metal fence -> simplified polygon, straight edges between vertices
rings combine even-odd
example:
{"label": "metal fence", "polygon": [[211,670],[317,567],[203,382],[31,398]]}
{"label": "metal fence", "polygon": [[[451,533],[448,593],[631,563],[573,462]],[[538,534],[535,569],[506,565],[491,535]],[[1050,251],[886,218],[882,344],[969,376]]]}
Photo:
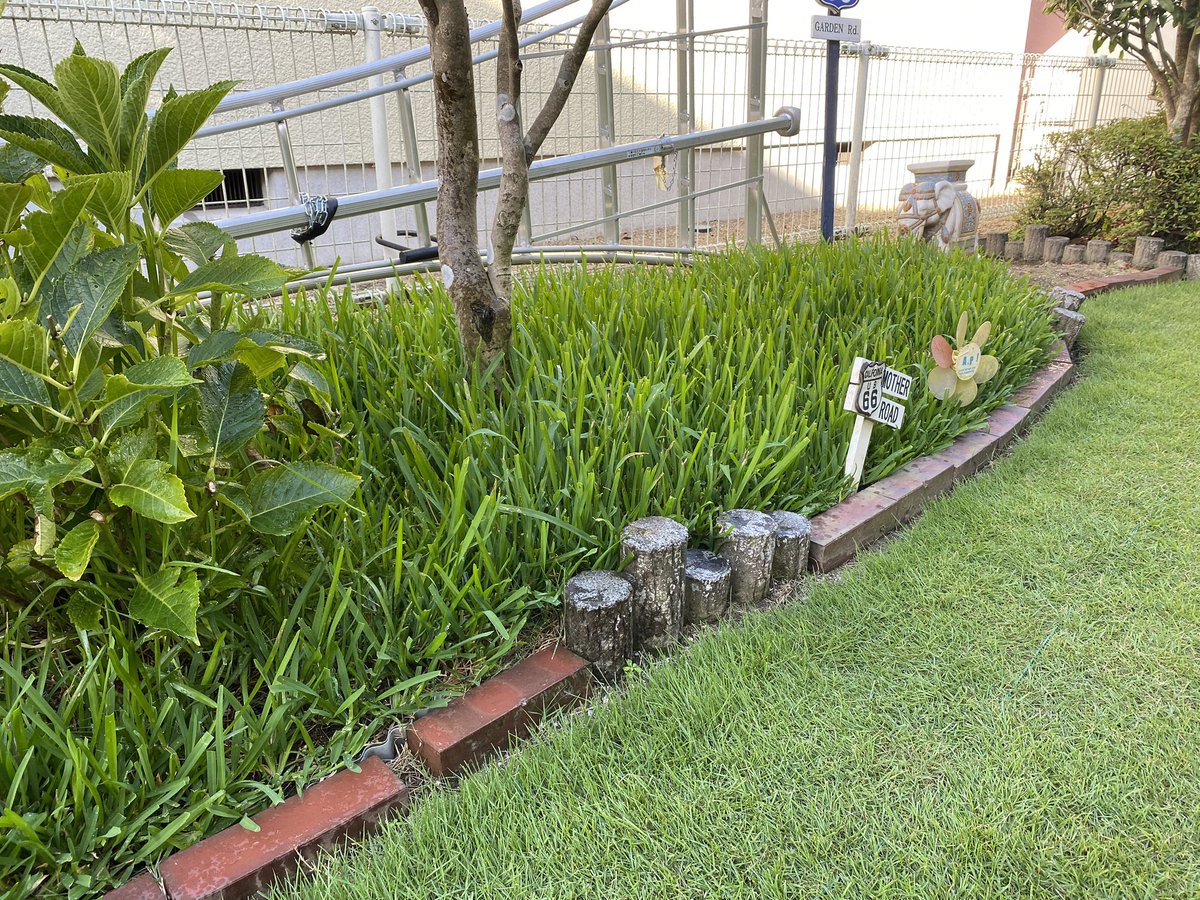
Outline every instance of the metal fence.
{"label": "metal fence", "polygon": [[[294,205],[299,193],[342,195],[436,177],[433,112],[423,21],[417,14],[316,10],[180,0],[11,0],[0,22],[3,57],[46,76],[75,43],[120,65],[155,47],[175,48],[158,78],[156,101],[171,86],[184,91],[232,78],[247,92],[409,52],[414,61],[374,75],[289,93],[246,107],[238,99],[226,104],[180,164],[225,170],[225,185],[189,216],[216,219]],[[745,26],[701,32],[691,26],[689,0],[677,0],[680,28],[672,34],[601,29],[570,101],[542,151],[549,158],[697,130],[719,128],[770,115],[782,105],[800,108],[799,134],[751,137],[535,182],[521,241],[540,245],[601,243],[667,247],[714,246],[761,237],[763,225],[797,239],[817,235],[824,96],[824,44],[766,39],[770,26],[754,19],[755,0]],[[909,163],[935,159],[974,159],[968,182],[989,216],[1001,220],[1014,211],[1015,174],[1045,148],[1051,133],[1154,111],[1150,80],[1143,67],[1132,61],[919,49],[864,44],[844,48],[839,93],[838,225],[869,226],[889,222]],[[437,223],[431,203],[340,221],[306,255],[283,233],[247,239],[248,248],[300,265],[351,264],[388,257],[374,237],[401,232],[404,243],[418,244]],[[525,108],[539,107],[575,32],[530,24],[523,28]],[[486,35],[476,43],[483,165],[495,165],[499,147],[491,116],[496,38]],[[32,111],[34,103],[14,91],[7,111]],[[480,228],[490,219],[492,195],[483,194]],[[373,89],[377,95],[343,103]]]}

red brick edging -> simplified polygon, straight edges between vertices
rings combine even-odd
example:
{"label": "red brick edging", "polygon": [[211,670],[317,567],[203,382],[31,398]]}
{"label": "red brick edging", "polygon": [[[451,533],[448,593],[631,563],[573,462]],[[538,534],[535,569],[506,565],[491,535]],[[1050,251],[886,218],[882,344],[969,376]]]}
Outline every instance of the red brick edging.
{"label": "red brick edging", "polygon": [[[386,817],[406,810],[410,799],[407,787],[377,758],[369,758],[358,772],[344,770],[254,817],[257,833],[236,825],[168,857],[159,864],[162,885],[147,871],[105,896],[107,900],[230,900],[247,897],[297,868],[300,861],[343,840],[368,834]],[[1003,452],[1074,378],[1074,364],[1066,348],[989,417],[987,430],[963,434],[948,449],[916,460],[813,518],[809,565],[818,572],[829,572],[852,560],[859,550],[913,520],[925,507]],[[576,705],[587,697],[592,681],[588,661],[556,646],[536,653],[412,724],[406,737],[410,748],[436,776],[463,770],[526,735],[551,711]],[[1175,281],[1183,277],[1180,269],[1162,268],[1075,283],[1064,288],[1088,297],[1121,287]]]}

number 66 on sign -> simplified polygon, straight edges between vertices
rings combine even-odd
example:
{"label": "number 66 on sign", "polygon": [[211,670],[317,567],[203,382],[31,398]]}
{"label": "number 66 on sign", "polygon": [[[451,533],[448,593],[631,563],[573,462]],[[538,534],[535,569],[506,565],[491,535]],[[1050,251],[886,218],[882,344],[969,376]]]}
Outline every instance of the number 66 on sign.
{"label": "number 66 on sign", "polygon": [[855,357],[844,408],[857,416],[847,457],[845,471],[852,479],[856,489],[861,481],[873,423],[877,422],[898,430],[904,421],[905,407],[889,397],[906,401],[911,389],[913,378],[880,363],[861,357]]}

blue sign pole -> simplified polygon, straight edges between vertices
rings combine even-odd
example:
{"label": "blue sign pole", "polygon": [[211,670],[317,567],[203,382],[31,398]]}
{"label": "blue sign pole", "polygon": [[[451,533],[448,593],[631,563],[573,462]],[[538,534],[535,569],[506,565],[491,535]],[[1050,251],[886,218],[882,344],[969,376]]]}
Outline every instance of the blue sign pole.
{"label": "blue sign pole", "polygon": [[[824,145],[822,173],[822,192],[820,225],[821,235],[824,240],[831,241],[834,234],[836,162],[838,153],[836,136],[838,88],[840,61],[840,41],[827,41]],[[829,8],[826,15],[839,16],[839,11]]]}

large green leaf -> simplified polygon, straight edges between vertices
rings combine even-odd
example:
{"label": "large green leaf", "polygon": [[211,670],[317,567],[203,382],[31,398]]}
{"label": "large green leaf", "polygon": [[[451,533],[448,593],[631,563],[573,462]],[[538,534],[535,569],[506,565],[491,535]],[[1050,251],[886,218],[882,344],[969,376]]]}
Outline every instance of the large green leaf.
{"label": "large green leaf", "polygon": [[109,448],[105,458],[105,462],[113,478],[120,480],[124,480],[132,465],[139,460],[153,458],[157,448],[157,438],[154,429],[148,428],[140,430],[131,430],[124,432],[115,439]]}
{"label": "large green leaf", "polygon": [[95,190],[86,207],[91,212],[107,227],[112,234],[120,234],[126,230],[129,210],[132,204],[132,174],[127,171],[115,171],[93,175],[78,176],[68,179],[68,185],[87,184],[93,185]]}
{"label": "large green leaf", "polygon": [[120,84],[121,97],[119,119],[120,159],[126,168],[135,171],[140,170],[141,156],[145,149],[139,148],[146,126],[146,109],[153,80],[166,57],[170,52],[170,48],[160,48],[137,57],[129,64],[121,75]]}
{"label": "large green leaf", "polygon": [[155,179],[171,165],[181,151],[212,114],[218,104],[235,85],[235,81],[223,81],[201,90],[168,98],[151,119],[146,152],[145,185],[152,185]]}
{"label": "large green leaf", "polygon": [[218,171],[186,169],[171,169],[161,173],[155,181],[151,193],[152,204],[155,215],[162,226],[166,227],[183,213],[195,206],[223,182],[223,174]]}
{"label": "large green leaf", "polygon": [[40,157],[22,148],[12,144],[6,144],[0,147],[0,183],[20,183],[45,169],[45,163]]}
{"label": "large green leaf", "polygon": [[34,297],[51,267],[67,244],[77,226],[79,218],[95,190],[95,186],[90,184],[67,185],[55,193],[52,206],[49,212],[37,211],[25,215],[25,227],[33,237],[33,242],[24,249],[22,254],[31,283],[29,297]]}
{"label": "large green leaf", "polygon": [[108,496],[113,505],[128,508],[140,516],[167,524],[175,524],[193,518],[195,514],[189,506],[183,483],[171,470],[170,465],[165,461],[153,459],[143,459],[133,463],[122,482],[109,489]]}
{"label": "large green leaf", "polygon": [[94,549],[99,539],[99,523],[91,518],[87,518],[69,531],[55,549],[55,565],[62,574],[71,581],[78,581],[87,569]]}
{"label": "large green leaf", "polygon": [[88,458],[74,459],[61,450],[34,446],[18,451],[0,451],[0,501],[16,494],[23,494],[36,504],[50,491],[58,486],[87,474],[94,466]]}
{"label": "large green leaf", "polygon": [[137,421],[148,403],[173,395],[181,389],[195,383],[183,361],[174,356],[164,356],[151,359],[131,367],[123,373],[109,377],[105,386],[105,398],[92,417],[98,416],[104,428],[106,437],[114,428]]}
{"label": "large green leaf", "polygon": [[288,273],[275,262],[262,256],[248,255],[246,256],[222,257],[199,267],[176,285],[172,295],[191,294],[206,291],[232,293],[253,297],[260,297],[280,293],[288,279]]}
{"label": "large green leaf", "polygon": [[320,359],[324,355],[321,347],[301,338],[278,331],[263,329],[251,329],[244,331],[226,329],[212,334],[188,350],[188,364],[192,369],[241,357],[249,351],[271,350],[279,359],[288,354]]}
{"label": "large green leaf", "polygon": [[244,447],[262,428],[266,413],[266,406],[251,370],[239,362],[225,362],[220,365],[206,367],[201,371],[202,383],[199,387],[199,419],[204,433],[212,444],[214,457]]}
{"label": "large green leaf", "polygon": [[18,406],[36,405],[46,407],[50,406],[50,397],[47,385],[43,377],[47,374],[49,362],[49,345],[47,332],[37,324],[26,319],[15,319],[0,323],[0,402]]}
{"label": "large green leaf", "polygon": [[36,99],[47,109],[58,117],[62,119],[62,105],[57,89],[51,82],[31,71],[15,65],[0,62],[0,76],[11,81]]}
{"label": "large green leaf", "polygon": [[32,194],[32,189],[25,184],[0,183],[0,235],[9,232],[16,228]]}
{"label": "large green leaf", "polygon": [[259,473],[251,481],[247,490],[251,527],[263,534],[288,535],[296,531],[312,512],[325,505],[346,503],[354,494],[360,481],[359,477],[327,464],[315,462],[300,462],[280,465]]}
{"label": "large green leaf", "polygon": [[120,165],[119,148],[120,76],[116,66],[105,60],[73,54],[61,60],[54,68],[61,108],[58,115],[78,136],[84,140],[92,151],[107,160],[112,167]]}
{"label": "large green leaf", "polygon": [[35,155],[46,162],[60,167],[74,174],[91,174],[97,171],[96,165],[79,145],[73,134],[59,124],[50,120],[31,117],[0,114],[0,138]]}
{"label": "large green leaf", "polygon": [[144,578],[138,576],[138,585],[130,602],[129,613],[135,619],[150,628],[171,633],[198,644],[196,622],[199,604],[199,582],[195,571],[186,572],[181,568],[169,566],[152,575]]}
{"label": "large green leaf", "polygon": [[42,306],[43,315],[48,311],[60,326],[67,324],[62,333],[62,340],[72,355],[78,354],[81,348],[105,322],[116,305],[141,260],[137,245],[123,245],[118,247],[89,254],[55,282]]}
{"label": "large green leaf", "polygon": [[166,232],[164,242],[169,250],[199,266],[208,262],[220,255],[236,256],[237,250],[236,241],[212,222],[198,221],[188,223]]}

